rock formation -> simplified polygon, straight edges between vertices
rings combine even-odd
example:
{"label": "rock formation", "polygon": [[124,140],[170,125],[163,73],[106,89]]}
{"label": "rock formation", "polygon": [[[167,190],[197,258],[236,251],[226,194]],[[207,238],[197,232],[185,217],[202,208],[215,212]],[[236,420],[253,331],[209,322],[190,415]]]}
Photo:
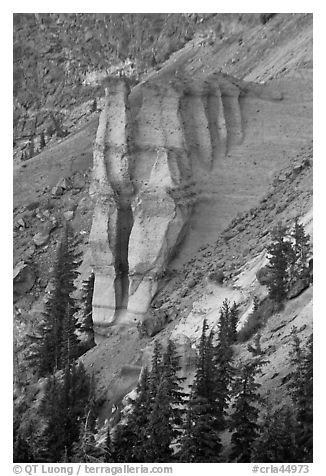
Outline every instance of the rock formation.
{"label": "rock formation", "polygon": [[143,319],[158,289],[160,278],[164,273],[171,257],[177,250],[185,234],[195,204],[200,197],[196,181],[198,170],[209,174],[216,165],[225,161],[231,148],[240,146],[244,138],[244,130],[241,109],[241,98],[248,95],[269,97],[263,87],[241,82],[220,73],[216,73],[203,80],[195,82],[181,76],[164,82],[160,80],[141,84],[130,94],[126,80],[110,79],[106,88],[106,104],[100,118],[94,149],[93,180],[90,191],[96,202],[90,238],[90,244],[95,280],[93,303],[93,320],[98,333],[106,334],[105,328],[113,324],[135,324]]}
{"label": "rock formation", "polygon": [[96,200],[91,232],[89,240],[95,277],[93,304],[93,320],[96,328],[105,327],[113,321],[121,296],[119,291],[122,264],[121,251],[122,242],[121,237],[121,215],[125,214],[128,209],[128,200],[132,190],[132,185],[129,178],[128,139],[127,129],[128,123],[128,111],[126,98],[128,93],[126,83],[121,81],[111,82],[106,89],[106,104],[100,118],[99,125],[94,147],[93,168],[93,178],[90,193]]}

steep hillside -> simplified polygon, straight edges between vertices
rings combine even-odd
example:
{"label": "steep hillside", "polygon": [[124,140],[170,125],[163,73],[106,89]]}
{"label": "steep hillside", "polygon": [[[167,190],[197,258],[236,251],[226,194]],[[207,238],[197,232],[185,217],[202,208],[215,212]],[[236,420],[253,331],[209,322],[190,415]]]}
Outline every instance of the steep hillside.
{"label": "steep hillside", "polygon": [[[100,405],[100,421],[117,422],[126,396],[135,389],[142,368],[149,364],[155,340],[165,344],[171,338],[177,345],[185,389],[192,383],[203,319],[216,331],[222,302],[226,299],[239,305],[238,342],[233,346],[236,363],[242,365],[250,360],[259,334],[262,354],[268,361],[259,377],[263,394],[275,406],[287,398],[286,384],[292,366],[288,357],[292,326],[296,327],[304,343],[312,332],[312,280],[290,292],[283,308],[268,309],[265,316],[254,329],[250,328],[255,299],[262,303],[268,294],[267,287],[257,280],[257,272],[268,263],[267,250],[273,238],[273,232],[280,223],[290,232],[297,217],[312,237],[312,14],[276,14],[263,23],[259,14],[147,15],[51,15],[17,16],[15,20],[15,47],[24,55],[28,47],[41,68],[50,60],[59,62],[58,77],[47,82],[42,75],[38,78],[43,87],[37,100],[27,94],[31,85],[28,75],[22,79],[20,68],[26,63],[17,62],[15,100],[16,109],[14,167],[14,298],[17,396],[22,381],[33,379],[28,365],[29,347],[53,285],[51,278],[62,227],[69,222],[79,239],[78,249],[83,257],[75,296],[81,297],[81,283],[93,270],[95,277],[92,311],[96,345],[80,358],[89,374],[93,374],[96,392]],[[60,112],[65,134],[49,137],[45,149],[31,159],[21,162],[20,155],[27,147],[27,139],[46,128],[54,109]],[[44,40],[44,52],[35,41],[37,34]],[[31,133],[25,124],[32,122],[35,127]],[[94,83],[81,85],[93,75]],[[61,35],[68,24],[72,26],[66,35]],[[127,72],[129,60],[136,64]],[[96,95],[97,108],[90,107]],[[125,40],[131,31],[133,42]],[[161,49],[167,37],[172,41]],[[23,48],[22,42],[27,35],[29,40]],[[33,60],[26,60],[28,70]]]}

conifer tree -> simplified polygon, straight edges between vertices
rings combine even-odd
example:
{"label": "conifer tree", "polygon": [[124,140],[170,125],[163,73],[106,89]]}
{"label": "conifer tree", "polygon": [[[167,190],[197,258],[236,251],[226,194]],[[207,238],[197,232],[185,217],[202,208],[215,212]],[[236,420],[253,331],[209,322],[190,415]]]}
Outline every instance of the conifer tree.
{"label": "conifer tree", "polygon": [[172,441],[172,433],[173,431],[171,423],[171,409],[169,399],[169,382],[163,378],[160,382],[156,394],[148,424],[148,439],[146,445],[147,458],[145,462],[166,462],[171,460],[172,456],[172,450],[170,446]]}
{"label": "conifer tree", "polygon": [[20,435],[20,432],[15,438],[14,436],[13,455],[13,462],[16,463],[30,463],[34,461],[32,452],[28,443],[25,438]]}
{"label": "conifer tree", "polygon": [[277,302],[281,303],[285,299],[288,288],[289,274],[289,263],[291,262],[293,253],[291,243],[285,240],[285,227],[279,226],[275,233],[273,243],[268,247],[269,259],[269,264],[268,266],[271,272],[269,283],[267,284],[270,298]]}
{"label": "conifer tree", "polygon": [[181,385],[184,380],[185,379],[177,375],[181,369],[180,362],[179,364],[180,358],[177,354],[176,344],[171,340],[169,340],[162,360],[162,379],[167,382],[167,393],[170,406],[170,419],[172,427],[171,442],[173,438],[177,438],[180,433],[183,422],[184,406],[186,395],[181,389]]}
{"label": "conifer tree", "polygon": [[297,329],[293,327],[292,334],[292,350],[290,354],[292,364],[294,369],[291,375],[290,381],[288,385],[294,403],[296,418],[298,425],[296,435],[296,443],[299,451],[298,460],[305,462],[311,462],[313,455],[313,339],[311,334],[308,340],[306,349],[302,349],[302,343],[297,334]]}
{"label": "conifer tree", "polygon": [[111,463],[115,461],[114,458],[113,445],[111,437],[111,428],[112,427],[108,426],[105,443],[105,449],[104,447],[105,452],[104,461],[106,463]]}
{"label": "conifer tree", "polygon": [[41,408],[42,415],[46,423],[46,428],[44,434],[46,443],[47,462],[60,462],[64,458],[71,458],[73,451],[73,445],[78,439],[80,431],[80,425],[85,409],[88,405],[90,394],[90,382],[88,377],[82,364],[73,363],[71,366],[67,365],[64,371],[62,378],[54,374],[49,377],[45,388],[45,392]]}
{"label": "conifer tree", "polygon": [[205,319],[203,325],[202,333],[199,346],[199,352],[197,365],[197,369],[189,401],[184,435],[183,435],[179,457],[180,461],[185,462],[218,462],[220,452],[222,448],[219,433],[223,427],[223,422],[221,416],[217,411],[215,384],[216,369],[213,358],[213,333],[207,335],[208,327]]}
{"label": "conifer tree", "polygon": [[160,381],[161,377],[162,355],[162,351],[161,346],[157,338],[154,343],[153,355],[152,356],[150,377],[150,387],[149,391],[151,400],[151,403],[153,403],[155,399],[156,394]]}
{"label": "conifer tree", "polygon": [[[228,320],[230,319],[231,311],[229,306],[229,302],[225,300],[220,311],[220,318],[218,328],[218,336],[217,334],[218,342],[214,349],[214,361],[216,368],[215,382],[217,397],[218,410],[221,418],[222,426],[226,427],[226,417],[230,399],[230,388],[234,378],[235,370],[232,363],[233,356],[232,341],[232,334],[229,329]],[[234,312],[237,317],[237,308],[234,306]]]}
{"label": "conifer tree", "polygon": [[[73,233],[70,227],[67,224],[63,230],[63,234],[57,250],[57,255],[53,277],[54,281],[54,289],[46,304],[42,322],[40,323],[39,330],[40,335],[39,344],[36,353],[38,362],[39,375],[44,376],[57,369],[62,369],[67,362],[67,355],[72,353],[68,350],[67,346],[75,340],[72,334],[76,325],[74,315],[77,309],[77,305],[71,293],[75,290],[74,281],[78,275],[77,270],[80,263],[78,259],[80,255],[75,252],[76,242]],[[63,340],[64,327],[65,329],[65,339]]]}
{"label": "conifer tree", "polygon": [[90,401],[85,410],[83,419],[80,421],[79,428],[79,438],[72,446],[72,462],[82,462],[86,463],[89,462],[96,463],[103,462],[108,452],[106,447],[104,451],[97,447],[95,438],[96,432],[96,416],[94,406],[94,402]]}
{"label": "conifer tree", "polygon": [[261,366],[265,363],[259,359],[245,364],[234,382],[233,391],[235,398],[232,407],[235,410],[231,416],[231,428],[233,431],[231,438],[231,443],[232,447],[231,454],[231,460],[238,462],[252,462],[253,446],[255,441],[259,435],[259,426],[258,422],[259,410],[259,405],[261,402],[259,391],[260,384],[256,382],[256,378],[261,372]]}
{"label": "conifer tree", "polygon": [[237,340],[237,326],[239,318],[239,306],[238,306],[235,301],[230,309],[229,316],[229,334],[230,342],[234,344]]}
{"label": "conifer tree", "polygon": [[78,357],[79,353],[79,341],[75,333],[76,329],[76,321],[70,306],[70,303],[68,302],[62,325],[62,335],[60,357],[60,368],[63,368],[70,364]]}
{"label": "conifer tree", "polygon": [[275,462],[284,463],[294,462],[297,461],[297,451],[295,439],[296,429],[297,426],[293,412],[289,407],[285,406],[273,411],[269,406],[260,425],[261,432],[255,444],[251,462],[271,463]]}
{"label": "conifer tree", "polygon": [[112,443],[114,458],[119,462],[147,462],[147,444],[148,424],[151,412],[151,396],[150,391],[151,385],[148,370],[146,366],[142,372],[140,380],[137,386],[137,397],[132,403],[132,410],[128,416],[126,422],[118,424],[115,431]]}
{"label": "conifer tree", "polygon": [[297,280],[302,279],[307,279],[309,275],[308,270],[308,261],[311,250],[310,241],[310,236],[307,234],[305,232],[304,226],[298,222],[298,218],[295,219],[294,227],[290,235],[293,241],[293,246],[292,244],[293,252],[291,257],[290,268],[290,285],[293,285]]}
{"label": "conifer tree", "polygon": [[[179,356],[177,355],[175,343],[169,340],[161,361],[159,365],[161,373],[155,397],[151,407],[151,414],[148,422],[147,455],[147,460],[152,462],[159,461],[163,462],[171,459],[173,454],[171,447],[172,443],[177,441],[180,433],[183,422],[184,404],[185,395],[181,388],[181,383],[183,379],[177,375],[180,369],[179,362]],[[156,372],[158,359],[154,356],[154,376]],[[157,356],[157,349],[153,354]],[[152,378],[152,382],[157,380]]]}
{"label": "conifer tree", "polygon": [[94,333],[92,314],[92,303],[94,290],[95,276],[94,272],[92,272],[87,280],[83,282],[82,306],[83,316],[81,325],[79,327],[80,331],[87,334],[87,350],[95,346]]}
{"label": "conifer tree", "polygon": [[116,426],[112,440],[112,454],[113,458],[116,463],[133,463],[139,461],[134,461],[133,451],[133,447],[130,443],[134,441],[135,436],[134,431],[128,424],[123,424],[121,423]]}

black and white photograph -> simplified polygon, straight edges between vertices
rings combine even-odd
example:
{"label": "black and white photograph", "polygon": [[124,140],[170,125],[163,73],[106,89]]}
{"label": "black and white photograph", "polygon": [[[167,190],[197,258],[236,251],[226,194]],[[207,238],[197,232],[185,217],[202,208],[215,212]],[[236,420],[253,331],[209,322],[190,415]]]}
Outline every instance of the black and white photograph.
{"label": "black and white photograph", "polygon": [[148,472],[178,475],[185,463],[209,463],[215,475],[229,464],[250,463],[241,475],[280,472],[308,474],[313,458],[313,23],[314,13],[24,13],[12,12],[13,106],[13,224],[13,304],[13,417],[7,440],[13,432],[11,469],[17,474],[123,474]]}

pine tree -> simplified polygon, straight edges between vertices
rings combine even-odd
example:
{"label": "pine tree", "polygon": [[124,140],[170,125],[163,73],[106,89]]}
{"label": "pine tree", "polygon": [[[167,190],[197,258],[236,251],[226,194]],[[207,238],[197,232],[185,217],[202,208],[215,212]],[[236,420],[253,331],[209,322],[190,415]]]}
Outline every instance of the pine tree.
{"label": "pine tree", "polygon": [[294,369],[291,374],[291,378],[288,386],[295,406],[296,418],[298,425],[296,435],[296,443],[299,451],[298,458],[303,462],[311,462],[313,457],[313,340],[312,335],[308,338],[306,349],[302,349],[302,344],[297,334],[297,329],[293,327],[292,334],[292,350],[290,354],[292,364]]}
{"label": "pine tree", "polygon": [[218,324],[218,338],[219,342],[225,342],[229,343],[230,335],[229,327],[230,317],[230,304],[228,300],[229,299],[225,299],[222,304],[220,311],[219,319]]}
{"label": "pine tree", "polygon": [[235,398],[232,407],[235,410],[231,416],[231,428],[233,431],[231,438],[231,443],[232,447],[231,454],[231,460],[241,463],[252,461],[253,447],[255,441],[259,435],[259,426],[258,422],[259,410],[259,403],[261,403],[261,398],[258,392],[260,385],[256,382],[256,378],[261,372],[261,366],[265,363],[260,360],[255,360],[244,365],[234,382],[233,391]]}
{"label": "pine tree", "polygon": [[234,302],[230,310],[229,315],[229,334],[230,342],[234,344],[237,340],[237,326],[239,319],[239,306]]}
{"label": "pine tree", "polygon": [[[173,454],[171,447],[172,443],[178,440],[183,422],[184,406],[185,395],[181,388],[181,382],[184,380],[177,375],[181,368],[179,364],[179,358],[176,351],[176,347],[174,342],[169,340],[161,361],[159,365],[161,373],[155,397],[152,403],[152,409],[148,424],[148,437],[146,445],[147,451],[147,461],[167,461],[171,459]],[[154,356],[154,376],[156,373],[158,359]],[[153,354],[157,356],[157,349]],[[155,377],[152,382],[157,380]]]}
{"label": "pine tree", "polygon": [[114,462],[114,458],[113,447],[111,436],[111,428],[112,427],[108,426],[106,437],[104,450],[105,450],[104,462],[106,463],[110,463]]}
{"label": "pine tree", "polygon": [[179,457],[181,462],[218,462],[220,452],[222,448],[221,442],[219,434],[223,427],[223,422],[221,416],[217,411],[215,384],[216,369],[213,358],[214,351],[212,342],[213,338],[213,333],[207,335],[208,327],[205,319],[203,325],[202,333],[199,346],[199,353],[197,365],[197,369],[189,401],[184,434],[182,439]]}
{"label": "pine tree", "polygon": [[182,390],[181,385],[185,379],[177,376],[181,369],[180,363],[180,356],[177,355],[177,351],[175,343],[171,340],[169,340],[164,355],[163,353],[162,368],[162,377],[167,383],[167,393],[170,404],[170,419],[172,427],[171,440],[179,436],[183,422],[184,410],[184,406],[186,395]]}
{"label": "pine tree", "polygon": [[63,368],[72,363],[79,355],[79,341],[75,333],[76,329],[76,320],[74,317],[73,310],[71,310],[70,303],[68,302],[62,325],[62,335],[60,357],[60,368]]}
{"label": "pine tree", "polygon": [[268,266],[271,272],[270,280],[268,284],[269,294],[270,298],[280,303],[285,299],[288,288],[289,274],[289,263],[291,262],[293,254],[291,243],[285,240],[285,227],[279,226],[276,231],[273,243],[268,247],[269,259],[269,264]]}
{"label": "pine tree", "polygon": [[85,347],[84,351],[88,350],[95,346],[94,332],[92,314],[92,302],[94,290],[95,276],[94,272],[92,272],[87,280],[83,282],[82,307],[83,314],[82,321],[81,325],[79,326],[79,330],[87,335],[87,344]]}
{"label": "pine tree", "polygon": [[285,406],[283,408],[274,410],[268,408],[260,426],[261,430],[261,433],[255,444],[251,462],[271,463],[275,462],[282,463],[288,463],[297,461],[297,451],[295,439],[296,429],[297,426],[293,412],[289,407]]}
{"label": "pine tree", "polygon": [[18,432],[18,435],[14,438],[13,453],[13,462],[16,463],[30,463],[34,461],[32,453],[29,445],[25,438],[23,438]]}
{"label": "pine tree", "polygon": [[93,401],[85,410],[85,414],[79,425],[79,438],[72,446],[72,456],[71,461],[80,463],[82,462],[86,463],[88,462],[97,463],[104,462],[108,455],[107,447],[104,451],[96,446],[95,433],[96,435],[96,421],[94,409],[92,405]]}
{"label": "pine tree", "polygon": [[153,403],[155,399],[156,394],[160,381],[161,377],[162,357],[162,351],[161,346],[157,338],[154,343],[154,347],[153,352],[151,364],[150,381],[150,387],[149,391],[151,400],[151,403]]}
{"label": "pine tree", "polygon": [[140,380],[137,386],[137,396],[133,404],[133,410],[128,420],[129,429],[133,432],[133,437],[130,442],[132,449],[132,453],[131,457],[133,462],[147,462],[147,440],[149,421],[151,410],[151,396],[150,391],[151,385],[149,373],[147,367],[145,367],[142,372]]}
{"label": "pine tree", "polygon": [[91,392],[89,379],[82,364],[74,364],[67,365],[64,371],[62,378],[54,374],[49,377],[45,389],[44,396],[41,407],[41,412],[46,424],[44,435],[46,441],[47,457],[47,462],[61,462],[62,458],[71,459],[74,448],[74,444],[78,439],[80,432],[80,426],[85,409],[88,405]]}
{"label": "pine tree", "polygon": [[[232,364],[233,355],[232,342],[232,334],[229,329],[228,321],[230,317],[231,313],[229,306],[229,302],[225,300],[220,311],[220,317],[217,336],[218,342],[214,350],[214,361],[216,368],[215,382],[217,397],[217,404],[223,427],[225,428],[227,411],[230,400],[230,388],[234,378],[235,370]],[[237,317],[237,308],[235,306],[234,310]]]}
{"label": "pine tree", "polygon": [[[39,344],[36,352],[37,356],[39,375],[44,376],[57,369],[63,369],[67,361],[67,355],[72,356],[71,349],[69,351],[67,346],[72,344],[75,345],[76,341],[73,336],[76,325],[74,315],[77,310],[77,306],[72,294],[75,289],[74,282],[78,275],[77,270],[80,263],[78,259],[80,255],[75,252],[76,242],[73,233],[70,227],[66,225],[63,231],[63,235],[58,247],[53,278],[54,280],[54,289],[46,304],[42,322],[40,323],[39,330],[40,335]],[[65,339],[62,338],[65,332]]]}
{"label": "pine tree", "polygon": [[296,217],[293,230],[290,235],[293,241],[293,246],[292,244],[293,251],[291,259],[290,268],[290,285],[293,285],[297,280],[301,279],[305,280],[309,279],[308,261],[311,250],[310,241],[310,236],[305,234],[305,230],[303,225],[298,223],[298,219]]}
{"label": "pine tree", "polygon": [[133,460],[133,447],[130,443],[134,441],[135,435],[133,429],[127,424],[121,424],[121,423],[116,426],[113,436],[112,441],[112,455],[115,463],[131,463],[138,462]]}
{"label": "pine tree", "polygon": [[172,439],[171,411],[169,399],[169,382],[163,378],[159,384],[153,405],[153,407],[148,424],[148,440],[146,444],[147,459],[146,462],[166,462],[171,460],[172,456],[172,450],[170,446]]}
{"label": "pine tree", "polygon": [[148,462],[147,449],[148,426],[151,410],[150,379],[148,369],[145,367],[142,372],[141,377],[137,386],[137,395],[134,401],[132,401],[132,409],[125,422],[118,424],[115,430],[112,442],[112,454],[117,462]]}

